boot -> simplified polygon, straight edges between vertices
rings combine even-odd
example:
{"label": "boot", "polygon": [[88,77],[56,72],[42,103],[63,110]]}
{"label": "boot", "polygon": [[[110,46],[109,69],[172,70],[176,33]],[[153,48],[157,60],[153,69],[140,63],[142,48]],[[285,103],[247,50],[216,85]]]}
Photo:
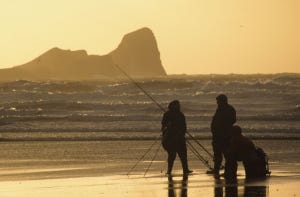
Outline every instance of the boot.
{"label": "boot", "polygon": [[182,163],[183,170],[183,174],[189,174],[193,172],[193,171],[188,168],[187,160],[184,160]]}
{"label": "boot", "polygon": [[209,168],[211,169],[206,172],[207,174],[211,174],[215,176],[219,176],[220,166],[219,161],[217,164],[215,161],[213,169]]}
{"label": "boot", "polygon": [[183,174],[189,174],[193,173],[193,170],[188,169],[184,169],[186,170],[183,170]]}

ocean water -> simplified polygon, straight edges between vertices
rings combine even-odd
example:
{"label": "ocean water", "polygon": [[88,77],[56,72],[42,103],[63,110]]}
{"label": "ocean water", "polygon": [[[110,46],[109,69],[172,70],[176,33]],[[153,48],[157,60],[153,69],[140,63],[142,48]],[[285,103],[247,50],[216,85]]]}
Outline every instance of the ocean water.
{"label": "ocean water", "polygon": [[[65,81],[34,82],[21,80],[12,82],[0,83],[0,137],[3,141],[16,140],[125,140],[155,139],[160,136],[160,123],[163,112],[139,89],[130,80],[125,79],[118,81],[113,79],[104,81],[85,81],[81,82]],[[300,74],[278,74],[274,75],[187,75],[171,76],[164,78],[141,80],[137,80],[138,84],[142,87],[165,109],[170,101],[177,99],[181,101],[182,109],[186,117],[189,132],[199,138],[208,139],[211,135],[209,125],[216,108],[215,97],[222,92],[229,97],[229,103],[233,105],[237,112],[237,124],[241,126],[245,134],[255,139],[300,139]]]}

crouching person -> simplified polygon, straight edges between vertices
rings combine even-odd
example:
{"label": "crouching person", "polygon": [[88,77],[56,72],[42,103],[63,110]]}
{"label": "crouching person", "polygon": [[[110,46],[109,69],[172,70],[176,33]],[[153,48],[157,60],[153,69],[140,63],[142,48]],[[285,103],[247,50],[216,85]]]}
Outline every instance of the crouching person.
{"label": "crouching person", "polygon": [[228,151],[227,165],[225,167],[225,178],[229,180],[235,180],[237,171],[237,161],[242,161],[244,166],[247,179],[262,178],[266,177],[266,175],[270,174],[268,167],[268,161],[265,153],[261,148],[257,148],[252,141],[248,138],[242,135],[242,129],[238,126],[232,126],[232,136],[230,144]]}

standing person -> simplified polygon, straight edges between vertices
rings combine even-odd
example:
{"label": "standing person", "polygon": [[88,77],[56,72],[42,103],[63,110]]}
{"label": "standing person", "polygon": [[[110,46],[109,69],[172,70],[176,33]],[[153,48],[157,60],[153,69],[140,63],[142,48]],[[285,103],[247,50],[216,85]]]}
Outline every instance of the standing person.
{"label": "standing person", "polygon": [[236,121],[236,112],[234,108],[230,105],[228,103],[227,95],[221,94],[216,97],[217,104],[218,106],[212,120],[211,125],[212,139],[212,143],[214,155],[214,169],[210,171],[206,172],[209,174],[213,174],[217,177],[219,176],[219,172],[222,161],[222,158],[224,155],[225,159],[225,172],[226,170],[226,151],[228,148],[230,143],[231,133],[231,129],[233,125]]}
{"label": "standing person", "polygon": [[162,144],[164,148],[168,154],[168,167],[167,174],[171,174],[175,158],[177,153],[180,158],[181,162],[183,171],[184,174],[188,174],[193,172],[188,168],[187,151],[185,135],[186,131],[186,122],[184,114],[180,110],[180,103],[177,99],[173,101],[168,104],[168,111],[164,113],[163,118],[161,123],[162,125],[163,138],[162,139]]}

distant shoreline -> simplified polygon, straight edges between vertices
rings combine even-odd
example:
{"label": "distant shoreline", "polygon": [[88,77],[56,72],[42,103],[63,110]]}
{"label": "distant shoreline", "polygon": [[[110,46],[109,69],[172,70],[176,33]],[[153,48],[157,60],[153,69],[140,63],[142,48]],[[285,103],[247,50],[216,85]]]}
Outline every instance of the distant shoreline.
{"label": "distant shoreline", "polygon": [[[178,79],[176,78],[183,79],[187,78],[191,79],[201,77],[210,77],[208,78],[215,77],[215,78],[222,77],[243,77],[247,76],[252,77],[268,77],[272,78],[277,77],[291,77],[300,78],[300,73],[258,73],[244,74],[236,73],[220,74],[216,74],[210,73],[212,74],[168,74],[165,76],[143,77],[136,77],[132,76],[132,78],[138,81],[160,80],[171,79]],[[21,75],[20,78],[15,80],[6,80],[0,79],[0,84],[6,83],[21,82],[89,82],[87,83],[94,82],[105,82],[109,83],[118,82],[129,82],[128,78],[124,76],[112,77],[102,77],[104,78],[99,77],[98,79],[92,78],[94,79],[81,79],[75,80],[65,79],[67,80],[61,79],[57,79],[37,80],[39,79],[34,80],[22,79]]]}

